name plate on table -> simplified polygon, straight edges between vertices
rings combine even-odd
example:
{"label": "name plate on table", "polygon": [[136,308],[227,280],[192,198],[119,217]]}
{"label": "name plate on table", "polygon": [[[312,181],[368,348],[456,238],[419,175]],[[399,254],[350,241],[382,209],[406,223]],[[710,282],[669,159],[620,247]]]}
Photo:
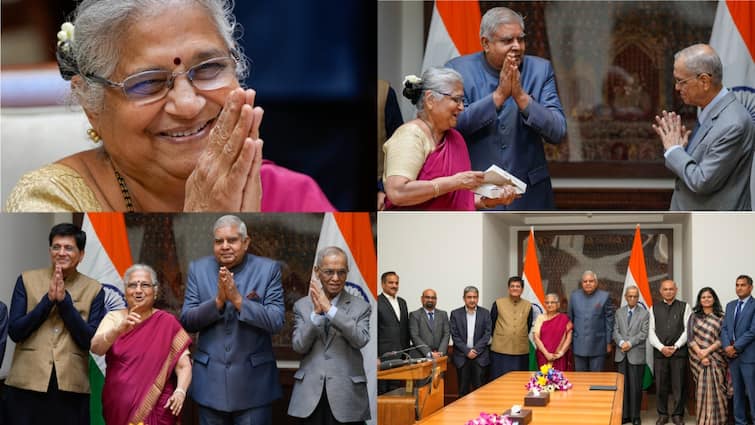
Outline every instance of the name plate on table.
{"label": "name plate on table", "polygon": [[518,413],[512,413],[511,408],[502,413],[504,415],[508,415],[512,422],[517,423],[520,425],[524,425],[529,424],[532,420],[533,414],[531,409],[523,409]]}
{"label": "name plate on table", "polygon": [[525,406],[545,406],[548,404],[550,397],[550,392],[540,392],[537,396],[534,392],[529,392],[525,397],[524,402]]}

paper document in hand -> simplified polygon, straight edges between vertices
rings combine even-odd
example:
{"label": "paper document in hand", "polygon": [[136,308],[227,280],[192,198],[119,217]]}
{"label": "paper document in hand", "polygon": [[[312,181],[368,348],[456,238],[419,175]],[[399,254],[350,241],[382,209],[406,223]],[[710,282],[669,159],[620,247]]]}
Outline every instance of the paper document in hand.
{"label": "paper document in hand", "polygon": [[501,188],[506,185],[513,186],[517,194],[522,194],[526,191],[527,185],[519,179],[506,171],[495,165],[491,165],[484,173],[484,184],[475,189],[475,193],[490,198],[497,198],[501,196]]}

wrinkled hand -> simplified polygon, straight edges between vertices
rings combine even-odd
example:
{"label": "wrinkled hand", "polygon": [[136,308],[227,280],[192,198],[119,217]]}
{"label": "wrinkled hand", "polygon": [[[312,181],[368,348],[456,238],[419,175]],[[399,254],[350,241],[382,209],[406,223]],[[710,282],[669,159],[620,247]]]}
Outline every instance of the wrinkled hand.
{"label": "wrinkled hand", "polygon": [[484,178],[484,173],[480,171],[466,171],[458,173],[453,176],[455,180],[455,190],[467,189],[470,190],[475,188],[483,184]]}
{"label": "wrinkled hand", "polygon": [[[512,63],[514,68],[516,68],[515,62],[507,57],[504,62],[499,73],[499,83],[494,93],[496,104],[500,107],[505,100],[512,96],[513,85],[512,74]],[[500,104],[497,102],[500,101]]]}
{"label": "wrinkled hand", "polygon": [[134,311],[130,311],[124,320],[121,321],[117,329],[116,328],[118,335],[121,335],[132,330],[135,326],[141,323],[141,315]]}
{"label": "wrinkled hand", "polygon": [[224,281],[221,277],[221,271],[226,267],[222,267],[218,274],[217,289],[217,294],[215,300],[217,309],[221,311],[223,307],[228,299],[224,289],[225,287]]}
{"label": "wrinkled hand", "polygon": [[232,91],[210,134],[208,145],[199,157],[196,167],[187,180],[184,211],[260,211],[262,194],[260,174],[263,141],[259,138],[259,129],[263,115],[263,109],[254,105],[256,92],[251,89],[245,90],[239,88]]}
{"label": "wrinkled hand", "polygon": [[674,146],[678,146],[685,147],[688,142],[688,138],[691,133],[685,126],[681,124],[681,117],[673,112],[668,112],[664,110],[661,117],[657,116],[655,118],[656,124],[651,125],[661,139],[664,149],[667,150]]}
{"label": "wrinkled hand", "polygon": [[521,198],[521,194],[518,194],[513,186],[505,185],[500,188],[500,196],[495,198],[484,198],[483,203],[486,208],[492,208],[496,207],[500,205],[509,205],[517,199]]}
{"label": "wrinkled hand", "polygon": [[221,267],[219,271],[219,282],[223,287],[223,289],[226,299],[231,302],[235,306],[237,310],[240,310],[243,299],[242,295],[239,293],[238,288],[235,282],[233,273],[229,271],[226,267]]}
{"label": "wrinkled hand", "polygon": [[184,392],[180,391],[175,391],[168,400],[163,408],[170,408],[171,413],[175,416],[179,415],[182,409],[186,396]]}
{"label": "wrinkled hand", "polygon": [[330,309],[331,305],[330,301],[327,297],[322,289],[322,286],[319,280],[313,278],[310,282],[309,293],[313,303],[314,307],[314,312],[317,314],[322,314],[327,313]]}
{"label": "wrinkled hand", "polygon": [[508,65],[511,69],[510,73],[511,77],[511,95],[515,100],[519,109],[524,110],[528,106],[529,102],[529,96],[523,89],[521,85],[521,75],[515,61],[507,59]]}

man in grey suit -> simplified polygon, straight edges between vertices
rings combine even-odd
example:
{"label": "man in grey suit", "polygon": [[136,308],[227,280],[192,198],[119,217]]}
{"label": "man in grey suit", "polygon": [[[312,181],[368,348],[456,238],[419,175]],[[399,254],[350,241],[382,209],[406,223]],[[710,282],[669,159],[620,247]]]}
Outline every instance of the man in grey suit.
{"label": "man in grey suit", "polygon": [[409,330],[414,347],[418,347],[414,350],[422,357],[431,358],[435,359],[446,355],[450,337],[450,328],[448,316],[446,312],[436,308],[437,298],[436,290],[431,289],[427,289],[423,291],[421,298],[422,307],[410,313],[409,324]]}
{"label": "man in grey suit", "polygon": [[609,295],[607,291],[598,289],[598,279],[596,273],[588,270],[582,274],[581,289],[574,290],[569,298],[568,309],[568,315],[574,326],[573,335],[573,347],[575,366],[575,371],[587,371],[598,372],[602,371],[605,361],[606,353],[610,353],[614,320],[614,308]]}
{"label": "man in grey suit", "polygon": [[278,372],[273,352],[271,336],[281,330],[285,317],[280,267],[276,261],[246,253],[250,242],[245,223],[235,216],[227,215],[218,219],[213,226],[213,256],[204,257],[189,264],[188,281],[180,320],[187,332],[198,332],[197,348],[193,356],[193,380],[189,393],[199,406],[200,425],[240,424],[272,424],[272,403],[281,396]]}
{"label": "man in grey suit", "polygon": [[466,286],[463,291],[464,306],[452,311],[450,319],[450,330],[454,345],[452,359],[457,371],[459,386],[459,397],[463,396],[476,389],[486,383],[487,369],[490,363],[489,349],[488,345],[492,331],[492,324],[489,311],[482,307],[478,306],[479,292],[475,286]]}
{"label": "man in grey suit", "polygon": [[304,424],[321,425],[349,423],[364,423],[370,416],[367,380],[360,349],[369,343],[370,337],[370,304],[344,290],[349,269],[347,256],[342,249],[330,246],[319,251],[314,271],[318,280],[311,280],[308,295],[298,300],[294,306],[295,319],[292,344],[294,350],[303,355],[299,368],[294,375],[294,386],[287,414],[304,419]]}
{"label": "man in grey suit", "polygon": [[747,275],[741,275],[736,278],[735,289],[737,299],[727,303],[720,339],[725,352],[729,360],[729,364],[734,390],[733,405],[735,424],[740,425],[746,424],[746,414],[748,407],[747,399],[749,399],[749,408],[751,417],[755,417],[755,298],[752,297],[753,279]]}
{"label": "man in grey suit", "polygon": [[673,73],[676,88],[685,104],[699,107],[698,123],[692,131],[687,130],[676,113],[663,111],[661,117],[656,116],[656,124],[652,126],[660,137],[664,148],[665,164],[677,177],[670,207],[671,210],[751,210],[750,178],[753,144],[755,137],[755,127],[747,110],[722,84],[722,63],[714,49],[704,44],[695,44],[676,53]]}
{"label": "man in grey suit", "polygon": [[641,425],[640,408],[642,393],[642,382],[646,361],[645,354],[649,325],[649,313],[643,306],[638,306],[640,292],[637,286],[633,285],[626,288],[625,293],[626,304],[616,311],[613,333],[613,339],[616,344],[615,362],[618,366],[618,371],[625,376],[622,423],[631,423],[635,425]]}

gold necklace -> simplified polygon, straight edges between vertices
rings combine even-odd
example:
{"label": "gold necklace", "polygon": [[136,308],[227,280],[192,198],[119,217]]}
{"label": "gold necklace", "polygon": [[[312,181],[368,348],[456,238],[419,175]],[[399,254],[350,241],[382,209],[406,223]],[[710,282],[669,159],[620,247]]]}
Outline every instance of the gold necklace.
{"label": "gold necklace", "polygon": [[126,184],[125,180],[117,170],[112,162],[112,161],[108,155],[108,161],[109,161],[114,172],[115,176],[120,188],[121,192],[127,208],[127,212],[134,212],[133,202],[128,188]]}

